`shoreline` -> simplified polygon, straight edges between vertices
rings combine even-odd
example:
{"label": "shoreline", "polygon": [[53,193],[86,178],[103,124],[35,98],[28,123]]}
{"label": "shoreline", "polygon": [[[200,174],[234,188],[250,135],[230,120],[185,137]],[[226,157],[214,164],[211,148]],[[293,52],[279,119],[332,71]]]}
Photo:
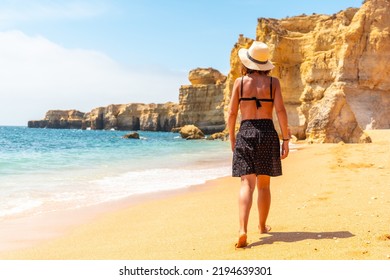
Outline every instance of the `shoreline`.
{"label": "shoreline", "polygon": [[[9,129],[2,136],[0,142],[5,139],[5,146],[1,153],[0,192],[3,199],[0,203],[0,221],[11,218],[48,212],[84,207],[121,199],[137,194],[181,188],[202,183],[206,180],[228,175],[229,171],[227,142],[218,141],[203,141],[191,142],[175,138],[173,133],[145,132],[146,139],[139,141],[123,140],[117,132],[100,131],[86,134],[80,131],[60,130],[38,130],[33,133],[24,133],[24,129]],[[216,155],[210,158],[210,152]]]}
{"label": "shoreline", "polygon": [[268,259],[285,260],[285,259],[304,260],[308,259],[357,260],[390,259],[390,219],[388,215],[390,208],[390,130],[366,131],[374,139],[372,144],[322,144],[306,145],[283,161],[283,176],[271,179],[272,203],[268,222],[273,228],[269,234],[259,234],[257,230],[257,214],[255,202],[252,208],[248,231],[248,241],[250,245],[244,249],[234,250],[238,227],[237,197],[239,186],[239,178],[225,177],[209,181],[204,184],[187,188],[162,197],[141,201],[132,206],[125,203],[119,208],[108,211],[102,208],[98,216],[73,227],[63,235],[40,242],[30,248],[0,253],[0,259],[89,259],[168,260],[178,259],[189,260]]}
{"label": "shoreline", "polygon": [[50,212],[40,213],[32,215],[21,214],[20,216],[10,217],[0,220],[0,260],[2,254],[20,250],[24,250],[38,246],[65,236],[84,224],[88,224],[104,216],[145,203],[163,199],[189,192],[198,192],[207,187],[208,183],[225,177],[208,180],[202,184],[189,186],[181,188],[165,190],[159,190],[151,192],[137,194],[133,194],[125,198],[99,203],[98,204],[71,209],[54,210]]}

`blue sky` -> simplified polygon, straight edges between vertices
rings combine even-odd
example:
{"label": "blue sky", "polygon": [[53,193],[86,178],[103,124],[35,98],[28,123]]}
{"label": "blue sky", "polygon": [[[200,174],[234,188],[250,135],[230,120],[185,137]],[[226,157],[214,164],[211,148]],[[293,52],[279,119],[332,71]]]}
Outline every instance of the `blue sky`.
{"label": "blue sky", "polygon": [[189,70],[199,67],[214,67],[226,75],[229,70],[230,52],[240,33],[254,39],[258,17],[282,18],[295,15],[316,13],[332,14],[349,7],[360,7],[363,0],[302,0],[298,1],[282,0],[267,1],[259,0],[160,0],[98,0],[94,1],[82,0],[55,1],[43,0],[16,0],[8,1],[0,0],[0,98],[2,110],[0,110],[0,125],[25,125],[29,119],[42,119],[48,109],[78,109],[86,112],[96,107],[119,103],[143,102],[150,103],[178,102],[179,86],[190,83],[187,78]]}

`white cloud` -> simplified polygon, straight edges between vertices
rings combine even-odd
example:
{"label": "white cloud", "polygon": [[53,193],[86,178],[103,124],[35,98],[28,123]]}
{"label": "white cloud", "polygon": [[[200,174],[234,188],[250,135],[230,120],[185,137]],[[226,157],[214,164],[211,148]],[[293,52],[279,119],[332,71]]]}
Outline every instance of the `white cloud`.
{"label": "white cloud", "polygon": [[73,49],[66,49],[42,37],[30,37],[19,31],[0,32],[0,102],[1,106],[0,115],[0,125],[26,125],[29,119],[42,119],[46,111],[50,109],[78,109],[82,111],[88,111],[96,107],[119,103],[143,102],[148,103],[163,103],[169,101],[177,102],[180,84],[187,84],[187,73],[178,73],[153,69],[144,70],[126,68],[102,53],[93,50]]}

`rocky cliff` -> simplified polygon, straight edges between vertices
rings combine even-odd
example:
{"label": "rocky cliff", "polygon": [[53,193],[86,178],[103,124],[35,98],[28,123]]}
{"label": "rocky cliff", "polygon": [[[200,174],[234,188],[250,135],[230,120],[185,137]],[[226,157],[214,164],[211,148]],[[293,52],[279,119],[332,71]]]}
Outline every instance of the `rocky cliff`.
{"label": "rocky cliff", "polygon": [[118,130],[135,130],[158,131],[169,131],[176,126],[177,122],[178,104],[170,103],[161,104],[149,104],[135,103],[115,105],[110,105],[106,107],[98,107],[87,113],[83,113],[75,110],[52,110],[47,112],[45,118],[42,120],[28,122],[28,127],[35,128],[84,129],[103,130],[115,129]]}
{"label": "rocky cliff", "polygon": [[211,68],[206,69],[202,68],[193,69],[189,74],[189,79],[192,85],[184,85],[180,87],[179,94],[179,103],[178,126],[183,126],[187,124],[193,124],[200,128],[204,133],[209,134],[222,131],[225,129],[225,124],[223,108],[224,106],[224,93],[226,76],[222,75],[219,71]]}
{"label": "rocky cliff", "polygon": [[134,103],[114,105],[96,108],[87,113],[83,113],[75,110],[52,110],[47,112],[45,118],[39,121],[29,121],[27,126],[39,128],[54,128],[95,129],[99,130],[103,129],[161,131],[170,131],[174,128],[190,124],[196,125],[200,128],[207,134],[223,131],[225,127],[223,111],[224,91],[226,77],[216,70],[211,68],[197,68],[189,72],[189,80],[193,85],[184,85],[180,87],[179,103],[170,102],[163,104],[152,104]]}
{"label": "rocky cliff", "polygon": [[177,122],[178,105],[174,103],[171,102],[163,104],[151,104],[135,103],[115,105],[110,105],[106,107],[101,107],[93,109],[90,113],[85,114],[82,126],[83,129],[89,128],[99,130],[103,129],[132,130],[161,131],[169,131],[176,126]]}
{"label": "rocky cliff", "polygon": [[50,128],[73,129],[80,129],[82,126],[83,120],[85,113],[75,110],[49,110],[46,114],[45,118],[43,120],[35,121],[28,121],[28,127],[43,128]]}
{"label": "rocky cliff", "polygon": [[[367,0],[360,9],[350,8],[333,15],[304,15],[278,20],[259,17],[256,33],[256,40],[267,42],[272,54],[271,61],[276,65],[271,74],[281,79],[282,91],[288,114],[291,131],[300,139],[306,139],[316,142],[370,142],[369,137],[364,134],[361,128],[390,128],[390,71],[388,66],[390,62],[390,0]],[[229,101],[233,80],[240,75],[237,53],[239,48],[250,46],[252,39],[241,36],[232,51],[231,70],[228,76],[225,101]],[[227,107],[225,102],[225,113]]]}

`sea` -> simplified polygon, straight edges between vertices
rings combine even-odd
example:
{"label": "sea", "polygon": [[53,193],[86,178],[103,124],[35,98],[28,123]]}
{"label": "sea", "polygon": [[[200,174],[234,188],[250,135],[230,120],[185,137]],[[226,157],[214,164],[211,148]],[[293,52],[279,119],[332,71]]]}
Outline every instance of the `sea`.
{"label": "sea", "polygon": [[24,127],[0,126],[0,221],[14,217],[22,217],[63,210],[75,209],[128,198],[135,195],[186,188],[217,178],[231,175],[231,159],[232,155],[229,142],[218,140],[184,140],[176,133],[139,131],[140,139],[124,139],[123,136],[129,131],[53,129],[41,129]]}

